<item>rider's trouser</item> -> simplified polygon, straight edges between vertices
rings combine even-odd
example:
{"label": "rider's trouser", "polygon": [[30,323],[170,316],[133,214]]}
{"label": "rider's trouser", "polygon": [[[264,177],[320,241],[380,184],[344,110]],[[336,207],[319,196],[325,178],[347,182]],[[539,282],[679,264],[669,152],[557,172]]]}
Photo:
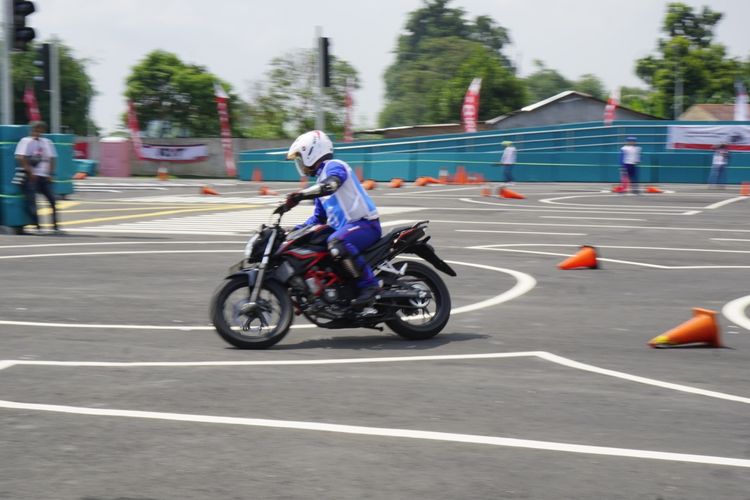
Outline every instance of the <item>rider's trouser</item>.
{"label": "rider's trouser", "polygon": [[364,288],[377,285],[377,281],[370,266],[367,263],[361,253],[379,240],[382,234],[380,223],[378,219],[372,220],[361,219],[347,224],[343,226],[328,237],[329,248],[332,242],[338,241],[344,248],[360,272],[361,275],[356,283],[358,288]]}

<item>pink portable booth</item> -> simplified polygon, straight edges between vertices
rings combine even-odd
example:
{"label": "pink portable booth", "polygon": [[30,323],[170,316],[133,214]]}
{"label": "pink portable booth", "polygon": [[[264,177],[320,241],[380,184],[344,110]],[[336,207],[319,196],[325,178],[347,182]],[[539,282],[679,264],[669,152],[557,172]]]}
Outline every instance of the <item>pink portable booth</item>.
{"label": "pink portable booth", "polygon": [[99,175],[111,177],[129,177],[131,174],[131,166],[130,166],[132,145],[129,139],[121,137],[107,137],[100,140],[100,156]]}

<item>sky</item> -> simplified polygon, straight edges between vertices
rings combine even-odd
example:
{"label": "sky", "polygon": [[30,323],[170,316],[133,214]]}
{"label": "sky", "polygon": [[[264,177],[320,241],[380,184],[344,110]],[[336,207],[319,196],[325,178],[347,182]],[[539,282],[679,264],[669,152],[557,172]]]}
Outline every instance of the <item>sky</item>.
{"label": "sky", "polygon": [[[377,116],[383,105],[383,73],[394,60],[395,44],[409,13],[423,5],[423,0],[382,0],[362,2],[342,0],[33,0],[37,10],[26,22],[37,30],[37,42],[56,36],[72,49],[75,57],[88,60],[87,71],[97,92],[91,111],[95,122],[105,133],[116,131],[124,108],[125,79],[133,67],[151,51],[159,48],[175,53],[186,63],[198,64],[233,85],[238,94],[249,101],[252,82],[263,80],[272,58],[313,46],[317,25],[331,41],[331,53],[356,67],[363,85],[355,94],[355,128],[377,126]],[[448,6],[465,10],[467,19],[486,14],[509,30],[512,43],[505,52],[525,76],[534,70],[533,60],[540,60],[570,80],[590,72],[600,77],[608,89],[623,85],[644,86],[634,73],[636,59],[655,53],[667,0],[453,0]],[[750,56],[750,38],[747,26],[750,15],[750,0],[687,0],[695,9],[706,5],[726,15],[717,28],[717,41],[727,46],[729,55],[746,59]]]}

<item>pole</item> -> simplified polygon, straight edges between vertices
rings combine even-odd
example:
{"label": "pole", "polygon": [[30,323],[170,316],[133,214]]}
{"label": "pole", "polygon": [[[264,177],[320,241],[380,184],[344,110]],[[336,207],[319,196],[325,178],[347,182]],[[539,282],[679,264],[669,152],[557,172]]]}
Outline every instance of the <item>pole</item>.
{"label": "pole", "polygon": [[59,62],[59,46],[56,40],[50,44],[50,123],[50,132],[58,135],[61,131],[60,81]]}
{"label": "pole", "polygon": [[14,39],[13,26],[13,7],[12,0],[4,0],[2,5],[3,11],[3,33],[2,50],[0,54],[2,65],[1,71],[2,73],[1,87],[2,87],[0,99],[2,102],[0,107],[0,111],[2,116],[1,120],[2,124],[13,124],[13,100],[11,68],[11,56],[10,58],[11,47]]}
{"label": "pole", "polygon": [[676,66],[675,75],[674,107],[674,120],[677,120],[682,113],[683,109],[682,94],[683,96],[683,84],[682,75],[679,66]]}
{"label": "pole", "polygon": [[322,27],[316,25],[315,32],[315,47],[317,48],[316,57],[317,76],[316,101],[316,112],[315,129],[323,131],[325,127],[325,117],[323,107],[323,85],[324,73],[321,38],[322,36]]}

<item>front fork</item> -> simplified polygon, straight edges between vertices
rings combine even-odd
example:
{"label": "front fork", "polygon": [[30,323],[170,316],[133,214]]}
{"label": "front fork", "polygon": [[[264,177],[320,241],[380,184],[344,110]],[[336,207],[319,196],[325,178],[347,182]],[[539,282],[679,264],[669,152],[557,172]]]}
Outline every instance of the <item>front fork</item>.
{"label": "front fork", "polygon": [[255,279],[254,285],[249,284],[249,288],[251,285],[249,301],[240,308],[240,313],[247,315],[256,312],[258,306],[257,301],[263,281],[269,259],[277,234],[274,230],[270,236],[265,248]]}

